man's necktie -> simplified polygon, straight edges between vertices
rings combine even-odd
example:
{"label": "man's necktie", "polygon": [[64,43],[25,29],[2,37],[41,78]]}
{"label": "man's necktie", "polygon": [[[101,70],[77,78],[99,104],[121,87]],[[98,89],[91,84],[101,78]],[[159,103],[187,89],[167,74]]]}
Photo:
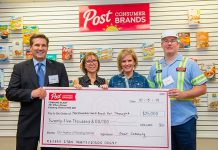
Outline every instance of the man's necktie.
{"label": "man's necktie", "polygon": [[42,63],[38,63],[37,78],[38,76],[38,85],[39,87],[43,87],[44,85],[44,72],[42,68],[43,63],[42,65]]}

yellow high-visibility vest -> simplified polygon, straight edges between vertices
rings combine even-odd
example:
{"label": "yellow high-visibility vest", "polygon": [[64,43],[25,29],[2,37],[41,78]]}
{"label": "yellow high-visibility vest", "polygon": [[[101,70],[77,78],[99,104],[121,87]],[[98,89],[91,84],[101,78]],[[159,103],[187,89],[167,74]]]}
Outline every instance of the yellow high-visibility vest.
{"label": "yellow high-visibility vest", "polygon": [[[156,69],[156,80],[158,87],[158,88],[162,88],[163,84],[162,77],[162,65],[158,62],[160,61],[156,61],[155,63]],[[185,71],[178,71],[177,76],[178,76],[177,81],[177,89],[182,90],[180,91],[184,91],[184,83],[185,75]],[[188,59],[187,57],[183,57],[182,60],[179,65],[179,68],[186,68],[186,66]],[[186,100],[192,100],[192,98],[186,98],[188,99],[183,99]],[[176,100],[175,98],[171,98],[171,100]]]}

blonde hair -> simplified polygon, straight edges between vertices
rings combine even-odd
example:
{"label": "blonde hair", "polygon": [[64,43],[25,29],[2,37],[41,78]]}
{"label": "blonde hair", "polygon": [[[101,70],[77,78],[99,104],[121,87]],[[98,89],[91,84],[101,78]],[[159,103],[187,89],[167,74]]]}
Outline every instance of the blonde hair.
{"label": "blonde hair", "polygon": [[85,64],[88,57],[89,56],[94,56],[96,59],[98,63],[98,67],[96,71],[98,72],[100,69],[100,64],[98,56],[93,52],[86,52],[84,58],[83,58],[81,63],[80,66],[80,67],[84,74],[87,74],[87,69],[85,68]]}
{"label": "blonde hair", "polygon": [[122,59],[124,56],[131,55],[135,63],[135,69],[138,64],[138,60],[135,52],[133,48],[124,48],[126,49],[122,49],[119,53],[117,59],[117,64],[119,72],[122,72],[122,65],[121,65],[122,63]]}

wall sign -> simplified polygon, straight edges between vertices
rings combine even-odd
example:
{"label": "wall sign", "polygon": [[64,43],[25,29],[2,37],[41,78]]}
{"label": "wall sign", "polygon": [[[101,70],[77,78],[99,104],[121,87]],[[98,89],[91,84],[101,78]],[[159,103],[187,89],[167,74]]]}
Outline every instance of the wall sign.
{"label": "wall sign", "polygon": [[82,32],[105,31],[112,31],[133,30],[145,30],[150,29],[150,7],[149,3],[142,3],[140,4],[129,4],[107,5],[100,5],[80,6],[79,9],[79,31]]}

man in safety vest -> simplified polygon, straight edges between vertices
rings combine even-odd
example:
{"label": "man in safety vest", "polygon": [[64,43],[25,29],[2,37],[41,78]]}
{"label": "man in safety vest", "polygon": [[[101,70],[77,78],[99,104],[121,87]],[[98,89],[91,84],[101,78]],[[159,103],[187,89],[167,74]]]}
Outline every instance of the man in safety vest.
{"label": "man in safety vest", "polygon": [[199,68],[196,62],[178,53],[179,45],[178,33],[173,30],[167,30],[162,33],[161,40],[161,46],[164,52],[164,58],[158,61],[151,67],[150,72],[148,77],[148,81],[151,88],[158,88],[169,89],[168,93],[170,97],[171,103],[171,132],[172,146],[172,150],[196,150],[196,127],[197,111],[196,107],[192,103],[193,98],[197,97],[206,93],[206,84],[207,80],[206,78]]}

